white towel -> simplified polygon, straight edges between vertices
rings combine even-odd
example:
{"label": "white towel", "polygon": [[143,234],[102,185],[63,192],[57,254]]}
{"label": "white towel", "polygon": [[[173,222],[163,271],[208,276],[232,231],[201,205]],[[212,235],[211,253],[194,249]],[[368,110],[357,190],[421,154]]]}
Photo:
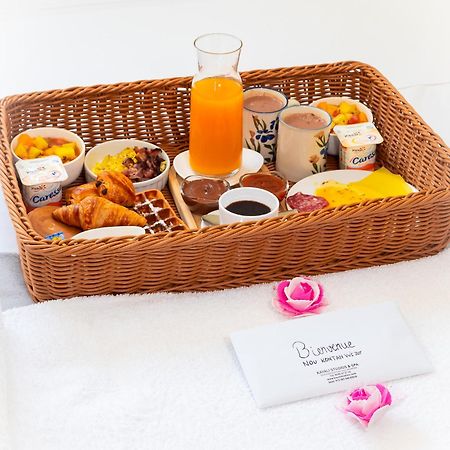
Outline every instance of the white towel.
{"label": "white towel", "polygon": [[8,414],[8,395],[7,391],[8,381],[7,382],[8,374],[6,366],[5,341],[6,341],[2,320],[0,320],[0,450],[10,450]]}
{"label": "white towel", "polygon": [[415,261],[317,277],[324,284],[330,303],[329,310],[393,300],[398,303],[408,322],[428,353],[435,367],[435,373],[388,383],[394,395],[394,405],[379,423],[367,432],[345,418],[335,407],[342,394],[321,397],[265,410],[257,409],[228,339],[232,331],[287,319],[271,308],[272,284],[216,292],[87,298],[57,301],[10,310],[3,313],[8,354],[9,406],[10,432],[15,450],[51,450],[228,449],[282,450],[287,449],[396,449],[450,449],[450,353],[450,250],[436,256]]}

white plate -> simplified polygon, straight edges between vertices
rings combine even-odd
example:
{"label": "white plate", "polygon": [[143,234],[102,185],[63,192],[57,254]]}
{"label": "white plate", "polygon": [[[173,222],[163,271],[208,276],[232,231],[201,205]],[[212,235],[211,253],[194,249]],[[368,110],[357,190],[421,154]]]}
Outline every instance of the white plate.
{"label": "white plate", "polygon": [[137,236],[145,234],[144,228],[136,226],[114,226],[112,227],[105,227],[87,230],[79,233],[72,237],[72,239],[98,239],[110,237],[130,237]]}
{"label": "white plate", "polygon": [[[236,174],[226,178],[230,185],[234,185],[238,183],[241,176],[247,173],[254,173],[259,171],[264,162],[263,156],[259,153],[253,150],[244,148],[242,156],[242,164],[239,170]],[[185,151],[177,155],[173,161],[173,165],[178,175],[184,179],[188,176],[193,175],[198,175],[198,173],[193,170],[189,162],[189,152]]]}
{"label": "white plate", "polygon": [[[301,180],[292,186],[288,192],[287,197],[291,196],[299,192],[310,195],[315,195],[316,190],[323,182],[332,180],[337,182],[344,183],[357,182],[371,174],[373,171],[357,170],[335,170],[331,171],[327,171],[312,175]],[[408,183],[412,190],[412,192],[419,192],[416,188]],[[286,205],[289,210],[292,209],[286,202]]]}

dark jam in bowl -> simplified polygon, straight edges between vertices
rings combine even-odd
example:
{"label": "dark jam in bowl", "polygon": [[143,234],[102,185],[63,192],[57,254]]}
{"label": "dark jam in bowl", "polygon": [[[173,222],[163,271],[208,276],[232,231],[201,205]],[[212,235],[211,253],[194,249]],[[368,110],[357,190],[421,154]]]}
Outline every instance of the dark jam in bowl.
{"label": "dark jam in bowl", "polygon": [[230,185],[226,180],[218,178],[212,178],[196,176],[194,175],[186,178],[181,185],[181,193],[185,202],[193,213],[201,215],[206,214],[214,210],[218,209],[218,200],[221,195],[230,189]]}
{"label": "dark jam in bowl", "polygon": [[256,201],[250,200],[242,200],[240,201],[236,201],[226,206],[226,209],[232,213],[244,216],[258,216],[267,214],[271,211],[269,207],[262,203]]}
{"label": "dark jam in bowl", "polygon": [[288,186],[288,182],[281,175],[276,172],[271,172],[269,173],[254,173],[243,175],[240,180],[241,187],[253,187],[263,189],[269,191],[277,197],[279,201],[282,201],[285,196],[287,192]]}

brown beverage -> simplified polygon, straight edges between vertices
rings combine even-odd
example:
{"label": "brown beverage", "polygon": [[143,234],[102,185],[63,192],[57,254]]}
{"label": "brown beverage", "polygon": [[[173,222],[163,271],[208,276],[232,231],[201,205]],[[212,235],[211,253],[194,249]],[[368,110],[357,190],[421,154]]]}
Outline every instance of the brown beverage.
{"label": "brown beverage", "polygon": [[246,216],[256,216],[268,214],[270,212],[270,208],[266,205],[256,201],[250,200],[244,200],[240,201],[236,201],[227,206],[226,209],[231,212],[235,214]]}
{"label": "brown beverage", "polygon": [[289,125],[297,128],[308,129],[315,129],[324,128],[328,123],[321,117],[313,113],[309,112],[304,113],[295,113],[288,115],[283,118],[284,122]]}
{"label": "brown beverage", "polygon": [[272,94],[264,92],[259,92],[244,99],[244,107],[249,110],[256,112],[274,112],[279,110],[283,108],[286,104],[281,99]]}

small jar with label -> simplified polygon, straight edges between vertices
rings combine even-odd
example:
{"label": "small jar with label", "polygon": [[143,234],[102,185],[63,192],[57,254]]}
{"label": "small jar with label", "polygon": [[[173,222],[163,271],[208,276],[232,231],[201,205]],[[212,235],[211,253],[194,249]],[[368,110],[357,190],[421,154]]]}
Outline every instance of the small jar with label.
{"label": "small jar with label", "polygon": [[42,206],[53,205],[62,205],[62,190],[61,183],[67,179],[68,175],[64,166],[60,158],[56,156],[48,156],[50,157],[40,158],[29,160],[19,160],[16,164],[16,168],[22,184],[22,195],[28,212]]}

